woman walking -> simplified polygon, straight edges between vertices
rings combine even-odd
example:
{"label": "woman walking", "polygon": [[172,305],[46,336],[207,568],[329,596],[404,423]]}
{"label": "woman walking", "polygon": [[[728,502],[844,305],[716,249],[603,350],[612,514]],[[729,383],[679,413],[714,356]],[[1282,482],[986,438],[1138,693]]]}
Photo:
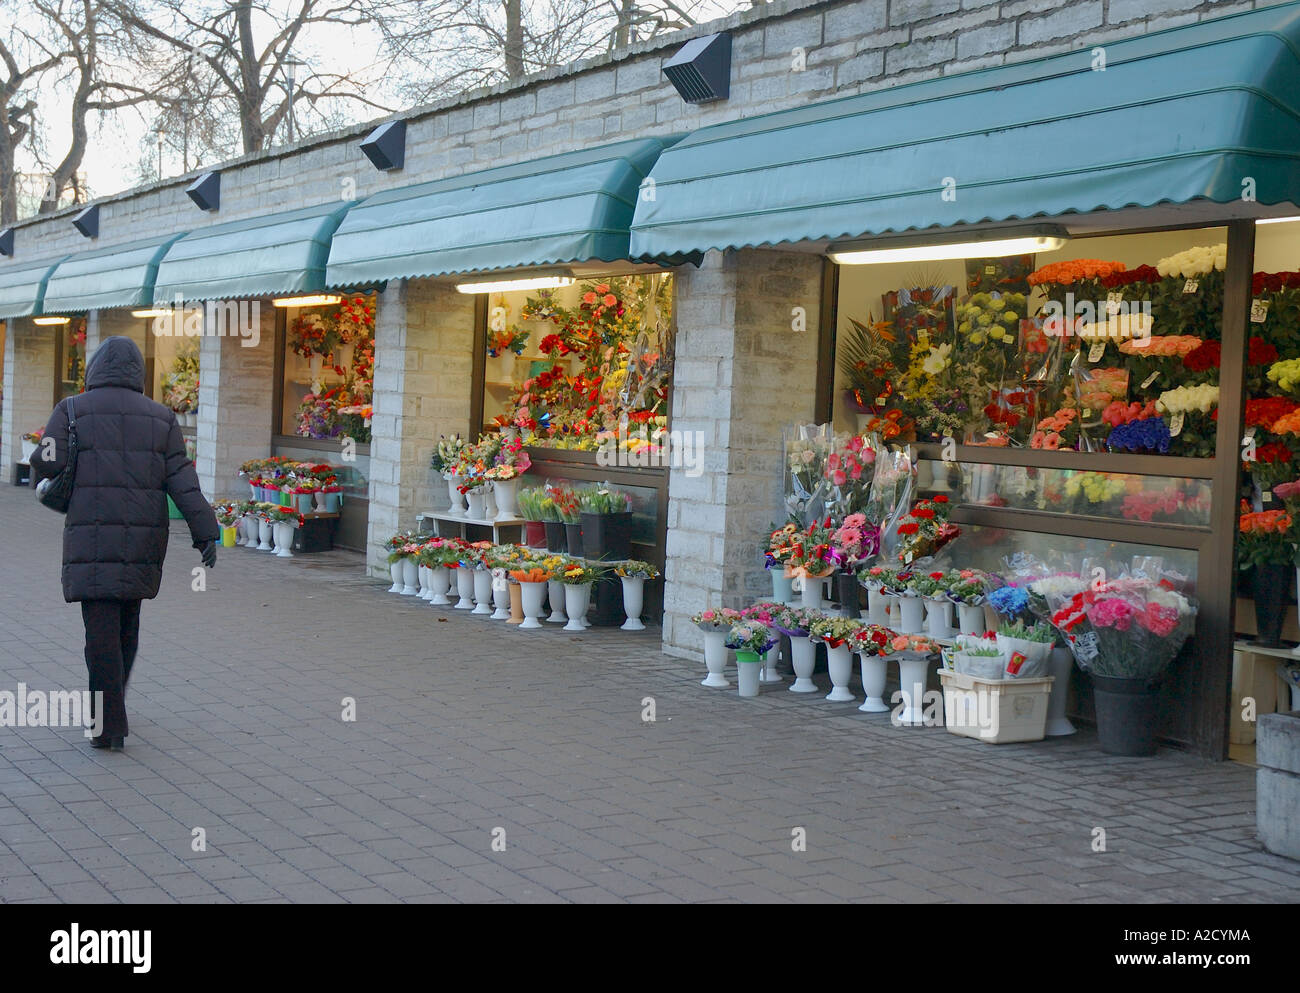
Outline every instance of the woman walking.
{"label": "woman walking", "polygon": [[170,495],[188,524],[193,543],[207,568],[215,565],[219,528],[214,513],[202,494],[173,411],[144,396],[144,360],[138,347],[127,337],[115,336],[105,339],[90,358],[85,377],[85,393],[58,403],[44,431],[45,444],[29,459],[36,478],[57,476],[66,464],[69,404],[73,405],[78,450],[75,480],[64,526],[62,580],[65,602],[80,602],[86,635],[85,656],[92,702],[101,691],[104,711],[101,735],[91,740],[94,747],[121,750],[128,728],[124,699],[137,648],[141,600],[157,596],[169,534],[167,499]]}

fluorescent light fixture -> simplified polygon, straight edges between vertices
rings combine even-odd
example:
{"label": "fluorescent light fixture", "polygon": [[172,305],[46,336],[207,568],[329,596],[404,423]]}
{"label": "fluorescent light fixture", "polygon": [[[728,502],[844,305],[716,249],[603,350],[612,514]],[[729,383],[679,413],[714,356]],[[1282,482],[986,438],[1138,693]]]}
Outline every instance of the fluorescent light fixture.
{"label": "fluorescent light fixture", "polygon": [[295,307],[330,306],[341,302],[341,297],[337,295],[325,294],[317,294],[273,299],[272,302],[273,306],[282,308]]}
{"label": "fluorescent light fixture", "polygon": [[1288,223],[1300,221],[1300,215],[1292,216],[1256,219],[1256,225],[1274,224],[1283,223]]}
{"label": "fluorescent light fixture", "polygon": [[65,316],[41,316],[32,318],[35,324],[44,326],[51,325],[62,325],[70,323],[70,318]]}
{"label": "fluorescent light fixture", "polygon": [[165,316],[169,316],[174,312],[169,308],[153,308],[149,309],[131,310],[131,316],[135,318],[153,318]]}
{"label": "fluorescent light fixture", "polygon": [[965,240],[936,240],[936,236],[912,236],[896,238],[883,238],[876,241],[831,246],[828,251],[830,258],[838,264],[855,265],[903,263],[1000,257],[1021,254],[1056,251],[1064,246],[1069,237],[1065,229],[1055,226],[1043,226],[1031,229],[1007,230],[970,236]]}
{"label": "fluorescent light fixture", "polygon": [[498,279],[458,283],[455,288],[460,292],[467,294],[479,294],[564,287],[576,282],[572,276],[546,275],[508,279]]}

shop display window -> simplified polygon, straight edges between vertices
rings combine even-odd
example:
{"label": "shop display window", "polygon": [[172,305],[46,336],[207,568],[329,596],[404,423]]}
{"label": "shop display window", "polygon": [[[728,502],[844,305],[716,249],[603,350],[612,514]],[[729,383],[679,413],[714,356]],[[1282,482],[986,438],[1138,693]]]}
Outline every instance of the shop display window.
{"label": "shop display window", "polygon": [[279,434],[321,440],[349,437],[359,444],[369,444],[372,407],[376,300],[375,294],[351,294],[342,296],[336,305],[286,309],[281,402],[279,412]]}

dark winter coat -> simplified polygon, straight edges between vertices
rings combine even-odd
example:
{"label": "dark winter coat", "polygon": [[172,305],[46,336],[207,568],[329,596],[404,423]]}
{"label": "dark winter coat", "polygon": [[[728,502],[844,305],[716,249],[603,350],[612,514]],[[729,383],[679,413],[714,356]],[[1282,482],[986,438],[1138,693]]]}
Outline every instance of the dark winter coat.
{"label": "dark winter coat", "polygon": [[139,348],[127,337],[113,336],[100,343],[86,368],[85,393],[57,404],[43,436],[54,439],[54,459],[42,460],[39,447],[30,460],[37,477],[58,475],[67,461],[68,404],[75,404],[78,450],[76,477],[64,528],[62,582],[65,601],[154,598],[158,593],[169,534],[167,495],[171,496],[187,522],[195,548],[220,537],[216,516],[201,492],[193,463],[187,458],[182,434],[173,411],[143,396],[144,362]]}

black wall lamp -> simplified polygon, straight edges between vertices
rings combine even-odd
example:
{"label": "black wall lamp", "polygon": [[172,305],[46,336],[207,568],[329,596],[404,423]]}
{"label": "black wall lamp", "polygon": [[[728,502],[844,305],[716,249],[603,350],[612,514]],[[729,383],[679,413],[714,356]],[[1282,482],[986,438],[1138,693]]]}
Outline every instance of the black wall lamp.
{"label": "black wall lamp", "polygon": [[199,208],[204,211],[218,211],[220,201],[220,171],[209,171],[202,174],[186,188],[186,193]]}
{"label": "black wall lamp", "polygon": [[12,257],[14,253],[14,227],[9,227],[0,232],[0,255]]}
{"label": "black wall lamp", "polygon": [[731,63],[731,35],[725,31],[689,41],[663,65],[662,70],[684,101],[696,104],[728,99],[729,85]]}
{"label": "black wall lamp", "polygon": [[99,229],[99,205],[95,204],[85,208],[74,217],[72,222],[75,228],[85,237],[92,239],[97,237]]}
{"label": "black wall lamp", "polygon": [[380,125],[361,142],[360,148],[375,167],[381,171],[391,171],[403,169],[406,132],[406,120],[396,120]]}

